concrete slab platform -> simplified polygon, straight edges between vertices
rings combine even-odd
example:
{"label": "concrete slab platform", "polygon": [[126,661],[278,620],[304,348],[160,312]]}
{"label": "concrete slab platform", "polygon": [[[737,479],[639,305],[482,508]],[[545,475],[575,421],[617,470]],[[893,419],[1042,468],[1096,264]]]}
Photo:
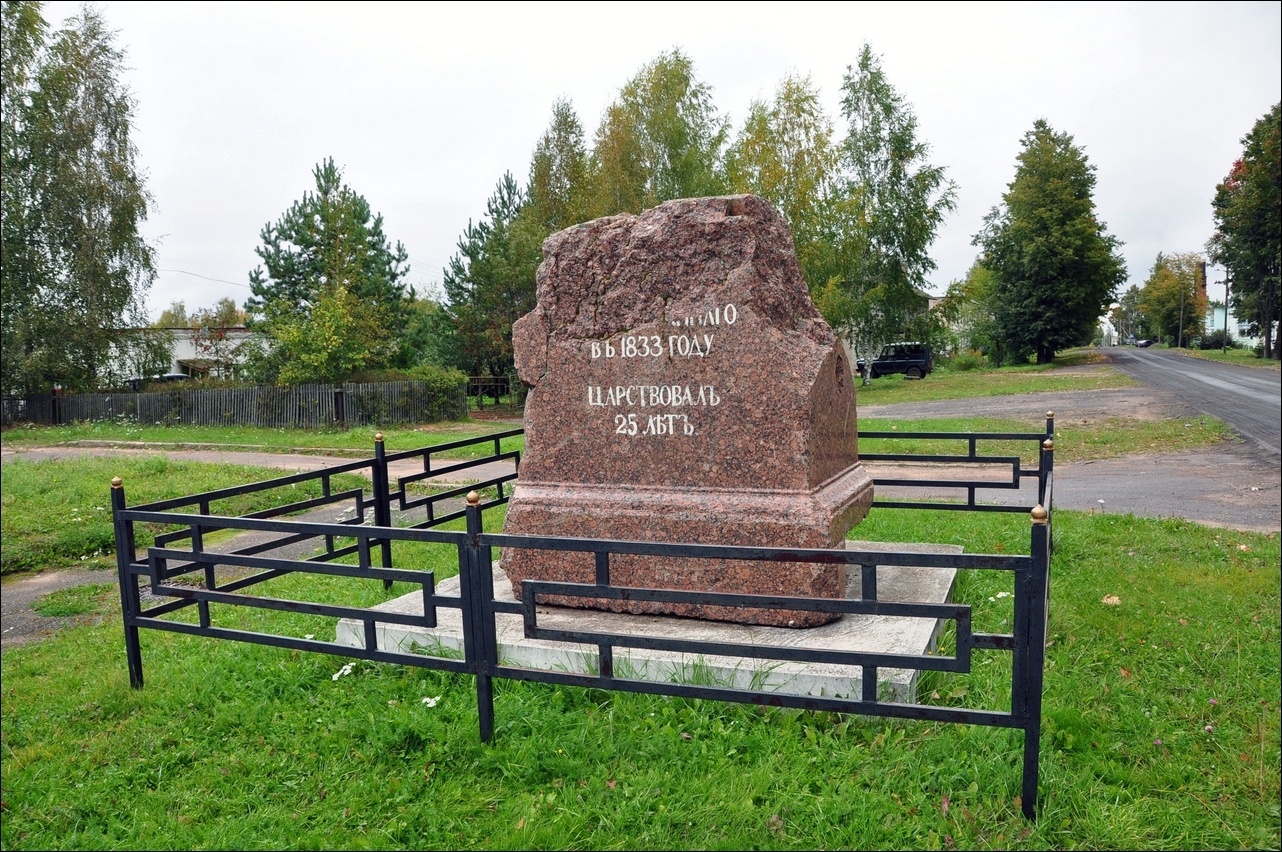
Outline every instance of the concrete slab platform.
{"label": "concrete slab platform", "polygon": [[[667,637],[690,640],[901,654],[924,654],[935,649],[942,624],[939,619],[850,615],[823,626],[800,629],[733,624],[667,616],[635,615],[540,605],[537,611],[541,628]],[[662,682],[696,683],[742,689],[753,688],[820,697],[858,698],[862,693],[862,668],[857,666],[800,663],[616,647],[614,651],[614,676]],[[500,660],[505,665],[594,675],[598,670],[597,646],[526,638],[520,616],[500,614],[496,617]],[[452,657],[463,656],[462,616],[458,609],[437,607],[438,626],[433,629],[378,623],[377,640],[379,648]],[[919,567],[879,566],[877,583],[880,600],[942,604],[951,598],[955,577],[954,569]],[[878,673],[880,699],[906,703],[915,702],[918,670],[881,668]],[[962,553],[957,545],[847,541],[849,550],[880,552]],[[363,624],[358,620],[342,619],[337,626],[335,643],[352,647],[364,647]],[[422,614],[422,594],[414,592],[373,608],[377,611]],[[494,599],[513,601],[512,586],[498,564],[494,569]],[[457,576],[438,583],[437,595],[455,597],[460,593]],[[848,571],[847,598],[860,598],[860,571]]]}

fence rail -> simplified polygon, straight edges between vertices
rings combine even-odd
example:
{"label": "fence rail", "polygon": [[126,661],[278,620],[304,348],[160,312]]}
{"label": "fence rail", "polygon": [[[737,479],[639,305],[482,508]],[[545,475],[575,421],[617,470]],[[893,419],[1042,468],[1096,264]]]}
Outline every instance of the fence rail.
{"label": "fence rail", "polygon": [[[324,496],[244,517],[213,517],[209,505],[237,488],[129,507],[120,480],[113,481],[111,494],[128,669],[135,689],[144,686],[139,631],[144,628],[470,674],[475,678],[480,736],[487,743],[494,737],[493,678],[505,678],[621,691],[1008,728],[1023,731],[1022,810],[1029,819],[1036,818],[1042,698],[1051,550],[1051,421],[1045,433],[981,435],[974,440],[1036,440],[1038,467],[1016,473],[1037,477],[1039,503],[1032,510],[1029,554],[894,553],[711,545],[495,534],[483,532],[483,512],[509,500],[503,486],[518,477],[514,472],[474,486],[495,488],[496,496],[483,503],[477,492],[468,493],[464,509],[439,511],[436,503],[458,499],[458,489],[417,498],[406,488],[443,470],[433,465],[435,454],[493,442],[493,453],[475,464],[511,457],[519,472],[519,452],[503,452],[502,441],[522,433],[516,430],[439,447],[387,454],[378,440],[373,458],[322,471],[295,474],[245,488],[285,487],[307,478],[321,479]],[[954,654],[900,654],[660,637],[646,634],[557,629],[539,624],[538,598],[547,595],[645,600],[936,619],[955,624]],[[612,556],[623,554],[786,563],[843,563],[862,572],[861,598],[840,599],[768,596],[620,586],[611,577]],[[802,695],[753,686],[745,688],[643,679],[614,666],[615,650],[635,647],[753,659],[843,663],[862,670],[862,694],[847,697]],[[1014,611],[1010,634],[974,632],[969,604],[880,600],[876,591],[879,566],[1007,572],[1013,576]],[[969,673],[974,649],[1010,653],[1010,701],[998,709],[956,707],[883,700],[877,693],[879,667]],[[312,574],[416,584],[423,605],[421,614],[249,594],[246,589],[286,576]],[[515,602],[494,599],[495,547],[593,553],[596,567],[594,583],[525,581]],[[235,606],[309,614],[358,622],[364,644],[351,645],[216,625],[214,619]],[[521,616],[526,638],[575,642],[595,650],[596,668],[590,673],[509,665],[499,658],[497,616]],[[464,657],[379,646],[380,623],[435,628],[440,607],[460,611]],[[443,594],[432,572],[395,565],[392,545],[409,541],[447,547],[458,561],[458,594]],[[354,499],[355,516],[340,524],[284,519],[288,512]],[[215,530],[256,531],[253,545],[217,552],[204,546],[204,538]],[[331,492],[329,479],[335,472],[369,468],[372,492]],[[140,523],[170,526],[143,555],[136,554],[134,526]],[[389,480],[388,461],[422,457],[424,472]],[[270,553],[278,547],[310,540],[318,543],[317,552],[305,558]],[[393,501],[403,511],[424,508],[428,520],[415,525],[393,524]],[[964,457],[908,456],[915,460],[972,465],[991,461],[973,451]],[[973,489],[1008,487],[983,480],[962,482],[974,511]],[[438,525],[461,516],[466,519],[466,531],[443,531]],[[161,601],[144,609],[140,581]],[[235,578],[220,583],[215,568],[236,566]],[[165,617],[194,606],[196,619],[178,620]],[[968,433],[931,434],[931,438],[970,439]],[[908,509],[937,509],[947,504],[914,503]],[[182,579],[203,574],[203,585]],[[263,534],[281,536],[263,543]]]}
{"label": "fence rail", "polygon": [[464,417],[468,413],[465,382],[443,392],[427,382],[385,382],[287,387],[263,386],[215,389],[176,389],[159,392],[126,392],[89,394],[57,393],[3,398],[2,423],[7,427],[22,422],[50,425],[123,419],[145,425],[228,425],[276,428],[317,428],[336,425],[357,426],[429,422]]}

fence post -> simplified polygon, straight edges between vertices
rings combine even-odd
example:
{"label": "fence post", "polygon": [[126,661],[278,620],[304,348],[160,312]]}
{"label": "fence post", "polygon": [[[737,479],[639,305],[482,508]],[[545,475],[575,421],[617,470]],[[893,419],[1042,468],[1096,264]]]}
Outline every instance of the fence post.
{"label": "fence post", "polygon": [[461,590],[464,594],[463,613],[465,624],[465,636],[470,636],[471,661],[476,680],[480,737],[486,743],[493,741],[494,715],[492,673],[497,664],[497,641],[493,615],[488,605],[493,601],[493,579],[490,547],[479,545],[479,536],[484,532],[479,494],[472,490],[466,497],[466,520],[469,543],[466,547],[468,554],[461,579]]}
{"label": "fence post", "polygon": [[[1040,462],[1038,505],[1045,507],[1053,501],[1053,483],[1054,411],[1047,411],[1046,429],[1047,437],[1043,440]],[[1047,532],[1048,547],[1053,551],[1053,533],[1048,509]],[[1051,492],[1048,496],[1048,486]]]}
{"label": "fence post", "polygon": [[1023,620],[1024,668],[1023,685],[1024,753],[1022,796],[1022,812],[1027,819],[1035,820],[1037,811],[1042,699],[1047,631],[1050,558],[1049,513],[1041,504],[1032,509],[1031,549],[1032,569],[1024,585],[1024,601],[1026,616]]}
{"label": "fence post", "polygon": [[346,428],[345,404],[345,393],[342,385],[333,388],[335,420],[340,428]]}
{"label": "fence post", "polygon": [[119,515],[126,509],[126,501],[122,478],[116,477],[111,480],[111,500],[118,572],[127,660],[131,686],[138,690],[144,685],[138,626],[136,620],[141,610],[141,602],[136,579],[131,570],[131,565],[135,552],[135,542],[133,522],[124,520]]}
{"label": "fence post", "polygon": [[[391,527],[390,482],[388,468],[385,456],[384,435],[379,431],[375,436],[375,456],[372,468],[372,486],[374,493],[374,522],[376,526]],[[383,539],[380,544],[382,567],[387,568],[391,567],[391,540]],[[385,590],[390,589],[393,581],[385,578],[384,583]]]}

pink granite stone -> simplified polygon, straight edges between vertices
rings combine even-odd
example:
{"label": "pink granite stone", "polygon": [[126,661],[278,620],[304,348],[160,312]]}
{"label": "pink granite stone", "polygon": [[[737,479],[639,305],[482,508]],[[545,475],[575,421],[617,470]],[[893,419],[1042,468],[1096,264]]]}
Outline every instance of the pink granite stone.
{"label": "pink granite stone", "polygon": [[[854,390],[846,350],[814,306],[800,273],[789,228],[771,204],[753,195],[674,200],[641,214],[601,218],[548,237],[537,279],[537,307],[513,326],[517,370],[530,389],[525,412],[525,452],[505,523],[506,533],[774,547],[840,547],[848,530],[863,518],[872,500],[872,482],[858,461]],[[844,598],[845,566],[611,556],[611,579],[615,586]],[[801,611],[550,597],[544,602],[762,624],[805,627],[833,620],[834,616]],[[592,555],[507,548],[501,558],[518,598],[524,578],[594,583]]]}

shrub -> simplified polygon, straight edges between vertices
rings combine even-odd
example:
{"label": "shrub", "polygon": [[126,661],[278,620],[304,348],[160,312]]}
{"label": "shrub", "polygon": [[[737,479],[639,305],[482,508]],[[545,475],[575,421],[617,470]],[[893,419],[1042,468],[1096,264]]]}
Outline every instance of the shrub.
{"label": "shrub", "polygon": [[[1203,350],[1212,350],[1224,348],[1226,330],[1220,329],[1209,333],[1200,339],[1200,348]],[[1227,348],[1240,348],[1240,343],[1232,337],[1231,332],[1228,336]]]}
{"label": "shrub", "polygon": [[953,371],[967,371],[981,369],[986,366],[986,358],[979,352],[974,350],[962,351],[943,360],[941,367],[946,370]]}
{"label": "shrub", "polygon": [[371,371],[361,371],[351,374],[346,381],[352,383],[409,382],[426,382],[434,394],[445,394],[457,392],[467,383],[467,377],[459,370],[427,364],[423,364],[407,369],[390,369]]}

